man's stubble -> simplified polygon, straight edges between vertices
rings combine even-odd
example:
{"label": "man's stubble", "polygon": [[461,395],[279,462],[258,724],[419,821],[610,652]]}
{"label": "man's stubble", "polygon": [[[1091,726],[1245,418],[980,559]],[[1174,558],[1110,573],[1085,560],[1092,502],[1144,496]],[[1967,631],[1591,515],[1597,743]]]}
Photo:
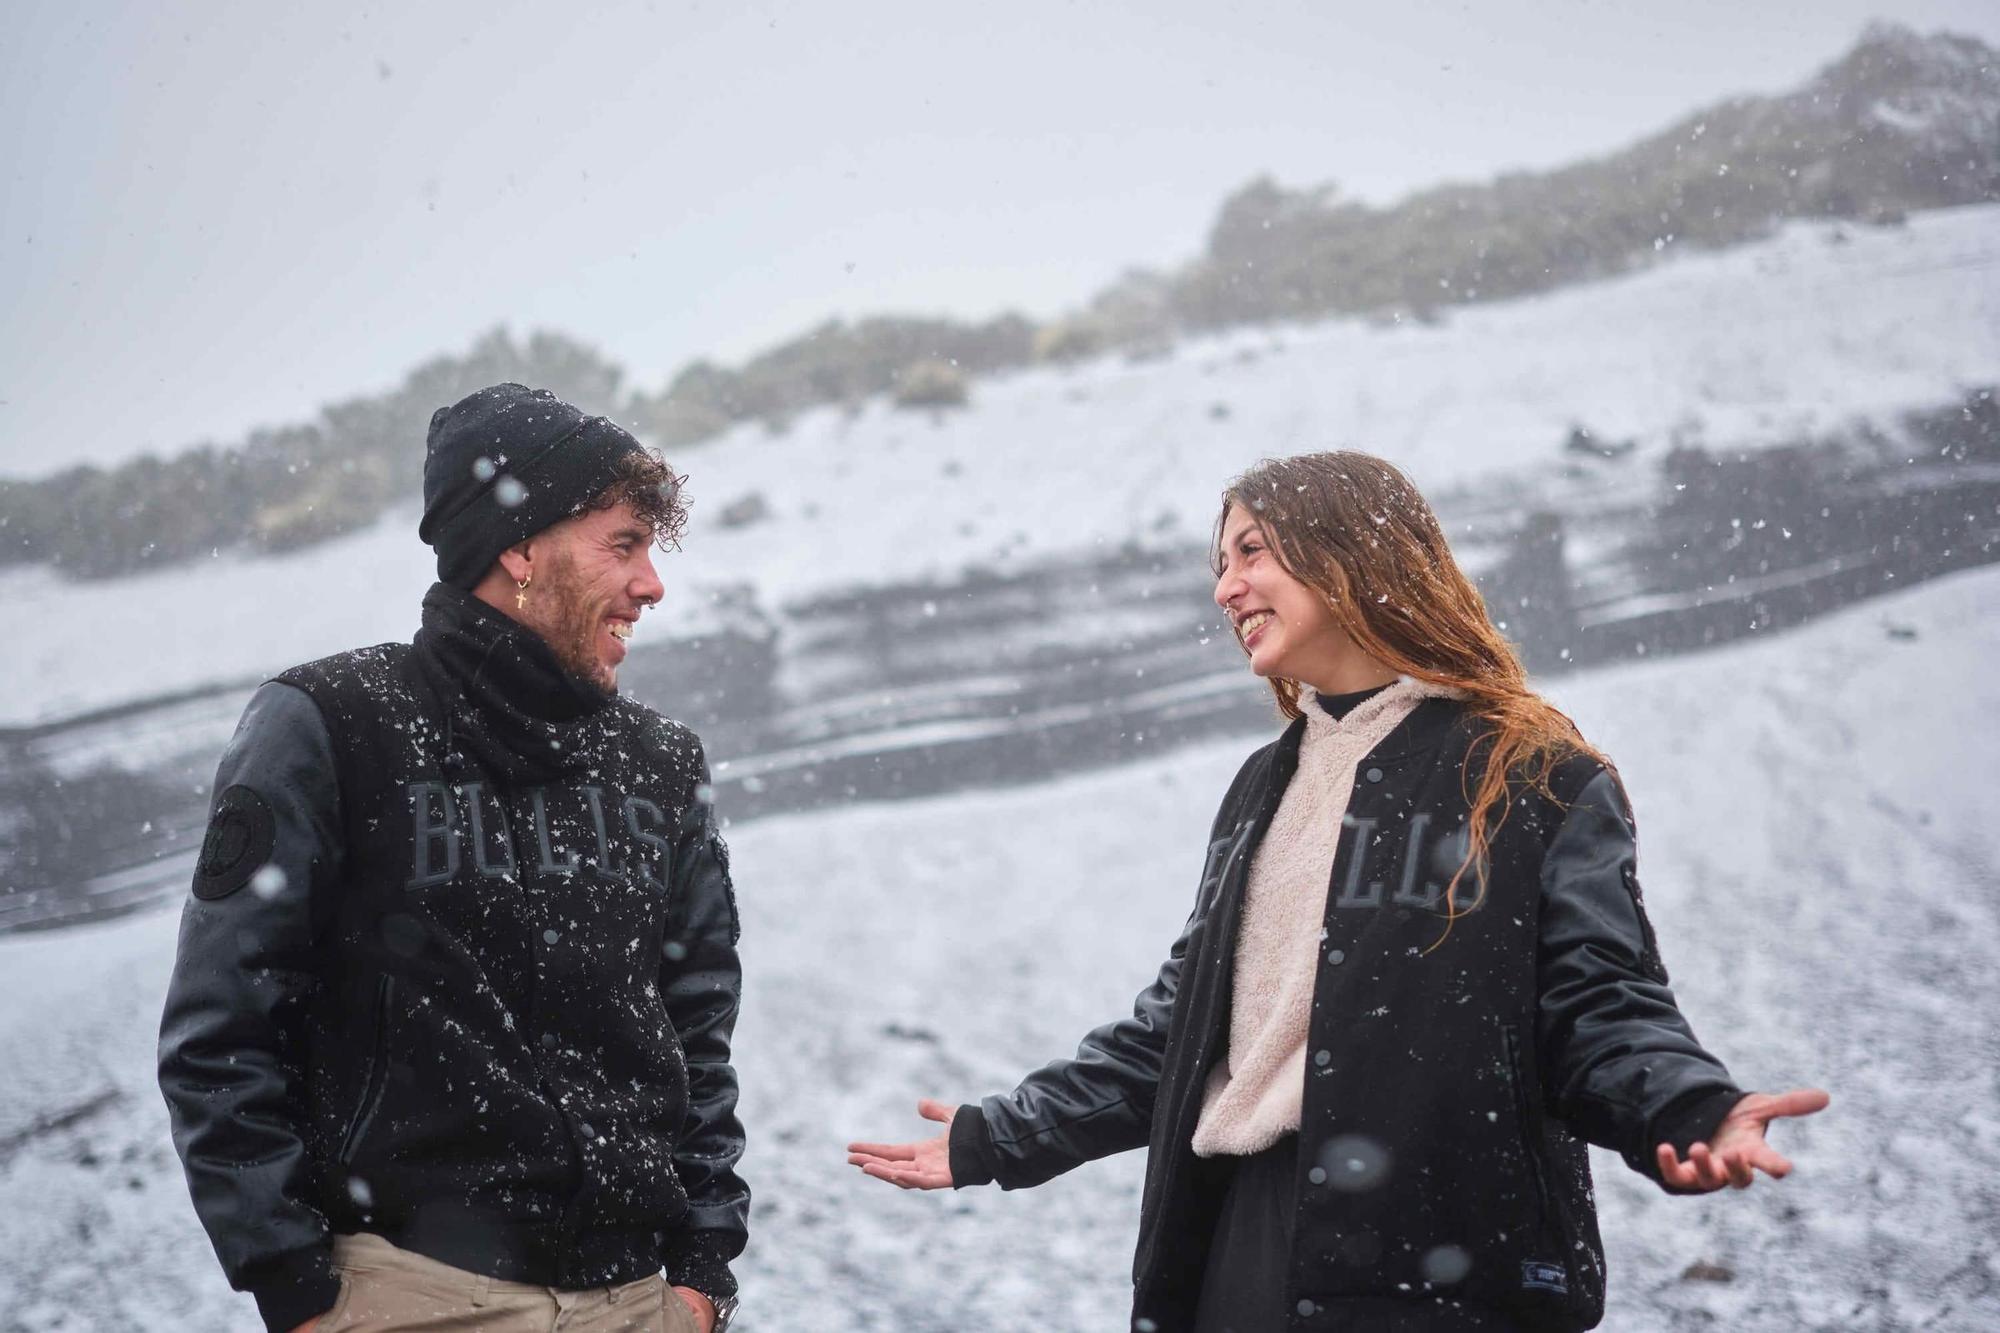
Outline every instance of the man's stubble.
{"label": "man's stubble", "polygon": [[567,674],[591,690],[607,696],[617,694],[616,669],[607,666],[597,654],[595,640],[609,608],[597,605],[571,556],[558,550],[549,557],[540,591],[544,597],[549,616],[545,625],[536,626]]}

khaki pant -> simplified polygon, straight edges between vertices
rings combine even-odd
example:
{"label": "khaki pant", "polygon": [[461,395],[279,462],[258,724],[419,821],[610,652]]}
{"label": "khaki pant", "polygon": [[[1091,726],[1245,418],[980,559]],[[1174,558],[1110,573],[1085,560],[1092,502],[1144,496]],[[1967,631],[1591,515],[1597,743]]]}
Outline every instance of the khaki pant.
{"label": "khaki pant", "polygon": [[685,1302],[657,1274],[620,1286],[569,1291],[484,1277],[399,1248],[371,1233],[335,1236],[334,1264],[342,1279],[337,1304],[321,1318],[314,1333],[420,1330],[424,1333],[678,1333],[696,1333],[697,1325]]}

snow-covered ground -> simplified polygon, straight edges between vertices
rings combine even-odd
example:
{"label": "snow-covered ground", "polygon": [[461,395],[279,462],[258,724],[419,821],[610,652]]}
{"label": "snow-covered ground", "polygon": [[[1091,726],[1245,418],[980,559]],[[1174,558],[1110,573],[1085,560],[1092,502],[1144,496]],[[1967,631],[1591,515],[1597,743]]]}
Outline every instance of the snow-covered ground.
{"label": "snow-covered ground", "polygon": [[[2000,695],[2000,571],[1986,568],[1871,602],[1792,633],[1711,653],[1565,678],[1558,699],[1621,765],[1640,815],[1646,893],[1682,1003],[1707,1042],[1753,1087],[1819,1083],[1835,1094],[1828,1113],[1778,1133],[1801,1169],[1789,1182],[1698,1199],[1670,1199],[1599,1154],[1615,1330],[1984,1330],[2000,1327],[2000,1031],[2000,827],[1987,774]],[[1213,805],[1254,736],[1033,787],[774,819],[733,831],[749,979],[738,1048],[756,1203],[742,1327],[756,1331],[1120,1329],[1142,1163],[1136,1154],[1087,1167],[1033,1192],[908,1195],[852,1173],[841,1152],[848,1138],[917,1135],[916,1097],[974,1098],[1069,1047],[1085,1028],[1121,1012],[1183,921]],[[252,1329],[250,1303],[227,1292],[187,1203],[152,1080],[152,1030],[173,948],[175,913],[161,910],[103,926],[0,941],[0,1331]],[[1683,1280],[1697,1260],[1733,1270],[1732,1282]],[[23,1134],[68,1107],[83,1111],[72,1125]]]}
{"label": "snow-covered ground", "polygon": [[[1919,214],[1898,229],[1793,224],[1765,242],[1720,253],[1689,253],[1640,274],[1518,301],[1454,309],[1440,326],[1334,321],[1191,341],[1161,360],[1029,372],[975,383],[971,408],[936,420],[871,401],[853,416],[833,407],[802,415],[779,437],[754,424],[677,455],[697,504],[684,555],[667,560],[669,623],[712,613],[690,589],[748,582],[766,608],[834,588],[953,576],[972,564],[998,569],[1095,546],[1204,537],[1223,481],[1261,456],[1346,445],[1389,455],[1434,494],[1557,464],[1558,445],[1574,422],[1640,446],[1619,468],[1634,475],[1650,466],[1674,433],[1740,447],[1947,403],[2000,368],[2000,205]],[[200,564],[99,583],[71,583],[44,569],[14,570],[0,584],[0,619],[17,631],[0,638],[0,724],[27,722],[266,671],[358,644],[409,637],[430,566],[409,512],[351,537],[276,559],[227,553]],[[716,520],[726,505],[755,491],[768,502],[769,520],[730,530]]]}

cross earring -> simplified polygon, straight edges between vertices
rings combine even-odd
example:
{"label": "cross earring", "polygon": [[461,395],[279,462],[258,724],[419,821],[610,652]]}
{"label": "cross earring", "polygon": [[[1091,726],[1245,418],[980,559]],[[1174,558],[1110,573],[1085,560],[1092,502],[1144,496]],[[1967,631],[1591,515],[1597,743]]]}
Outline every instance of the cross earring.
{"label": "cross earring", "polygon": [[526,591],[531,581],[531,577],[517,580],[517,609],[524,608],[526,599]]}

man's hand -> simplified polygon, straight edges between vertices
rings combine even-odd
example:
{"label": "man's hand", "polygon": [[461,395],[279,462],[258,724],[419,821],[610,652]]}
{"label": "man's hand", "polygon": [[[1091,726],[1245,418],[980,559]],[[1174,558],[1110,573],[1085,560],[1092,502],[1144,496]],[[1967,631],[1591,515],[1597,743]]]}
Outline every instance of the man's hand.
{"label": "man's hand", "polygon": [[716,1319],[716,1307],[705,1294],[692,1288],[681,1286],[671,1288],[689,1308],[694,1318],[699,1333],[712,1333]]}
{"label": "man's hand", "polygon": [[1800,1089],[1777,1095],[1748,1094],[1733,1107],[1707,1142],[1692,1145],[1684,1162],[1670,1143],[1658,1144],[1656,1156],[1663,1182],[1676,1188],[1709,1192],[1727,1185],[1741,1190],[1750,1186],[1758,1169],[1775,1179],[1789,1175],[1793,1165],[1766,1142],[1766,1127],[1773,1119],[1809,1115],[1824,1109],[1830,1102],[1829,1094],[1820,1089]]}
{"label": "man's hand", "polygon": [[946,1125],[946,1132],[930,1139],[900,1144],[850,1143],[848,1161],[867,1174],[907,1189],[930,1189],[949,1188],[953,1184],[949,1159],[949,1127],[957,1108],[932,1099],[922,1099],[918,1104],[919,1114],[926,1119]]}

